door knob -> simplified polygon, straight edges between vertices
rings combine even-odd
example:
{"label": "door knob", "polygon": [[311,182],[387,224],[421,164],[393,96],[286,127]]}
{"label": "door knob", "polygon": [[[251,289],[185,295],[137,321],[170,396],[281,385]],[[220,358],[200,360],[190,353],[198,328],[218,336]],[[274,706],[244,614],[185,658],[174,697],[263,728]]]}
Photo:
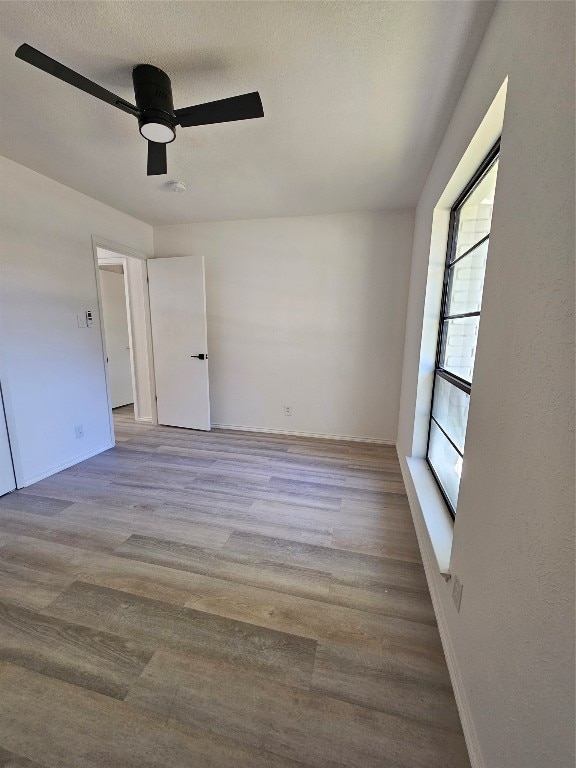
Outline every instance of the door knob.
{"label": "door knob", "polygon": [[192,358],[196,358],[200,360],[204,360],[209,358],[208,357],[206,354],[200,353],[202,354],[194,355],[189,356]]}

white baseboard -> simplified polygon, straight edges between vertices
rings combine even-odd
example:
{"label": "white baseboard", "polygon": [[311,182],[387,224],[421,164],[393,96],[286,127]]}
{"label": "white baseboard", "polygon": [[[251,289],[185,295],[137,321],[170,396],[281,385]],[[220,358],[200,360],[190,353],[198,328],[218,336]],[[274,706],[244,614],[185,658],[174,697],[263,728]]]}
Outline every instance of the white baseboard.
{"label": "white baseboard", "polygon": [[333,440],[359,442],[380,445],[387,445],[396,446],[396,441],[364,437],[319,433],[296,431],[281,430],[248,426],[212,423],[210,427],[214,428],[257,433],[271,434]]}
{"label": "white baseboard", "polygon": [[112,442],[102,447],[83,455],[78,456],[73,459],[53,467],[48,470],[30,478],[18,479],[17,478],[18,488],[25,488],[79,463],[99,454],[109,449],[114,447],[115,443]]}
{"label": "white baseboard", "polygon": [[147,423],[152,424],[153,422],[152,417],[135,417],[135,421],[141,423]]}
{"label": "white baseboard", "polygon": [[440,573],[437,562],[415,492],[406,458],[398,452],[398,456],[418,541],[425,572],[450,677],[469,755],[472,768],[486,768],[482,755],[479,741],[472,717],[454,649],[450,636],[442,602],[439,596],[437,582],[434,576],[435,572]]}

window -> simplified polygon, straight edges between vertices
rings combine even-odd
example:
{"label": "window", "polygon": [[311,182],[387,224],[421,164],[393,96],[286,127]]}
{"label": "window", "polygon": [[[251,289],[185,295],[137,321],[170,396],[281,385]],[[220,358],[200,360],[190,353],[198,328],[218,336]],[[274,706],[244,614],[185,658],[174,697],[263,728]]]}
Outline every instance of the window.
{"label": "window", "polygon": [[451,213],[439,328],[427,454],[427,461],[454,518],[456,513],[463,463],[470,395],[473,376],[484,280],[498,167],[499,141],[489,153],[452,208]]}

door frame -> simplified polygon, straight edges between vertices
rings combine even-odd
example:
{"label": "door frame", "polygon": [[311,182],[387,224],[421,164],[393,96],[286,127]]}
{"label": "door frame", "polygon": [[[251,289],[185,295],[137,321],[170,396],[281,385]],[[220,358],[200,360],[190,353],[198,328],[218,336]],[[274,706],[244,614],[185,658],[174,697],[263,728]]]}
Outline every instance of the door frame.
{"label": "door frame", "polygon": [[[111,444],[115,445],[115,439],[110,386],[108,372],[102,303],[99,275],[99,265],[98,248],[114,252],[115,257],[101,257],[103,264],[105,259],[114,259],[110,263],[122,263],[124,270],[124,279],[130,348],[130,357],[136,421],[157,424],[156,399],[149,299],[148,289],[147,260],[150,256],[143,252],[98,236],[91,235],[95,279],[97,291],[98,308],[102,348],[102,362],[105,378],[109,417]],[[147,357],[148,361],[147,374],[151,400],[151,419],[140,417],[141,409],[141,393],[138,383],[134,358],[134,324],[132,314],[132,299],[127,278],[126,257],[137,259],[143,262],[143,299]]]}

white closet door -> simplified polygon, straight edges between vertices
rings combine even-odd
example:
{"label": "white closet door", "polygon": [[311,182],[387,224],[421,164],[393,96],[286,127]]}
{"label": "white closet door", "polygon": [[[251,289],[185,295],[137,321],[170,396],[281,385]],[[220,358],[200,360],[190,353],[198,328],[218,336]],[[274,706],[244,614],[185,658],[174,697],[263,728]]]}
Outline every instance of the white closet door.
{"label": "white closet door", "polygon": [[173,257],[148,260],[149,289],[158,419],[160,424],[204,430],[210,430],[210,415],[204,263],[203,257]]}

